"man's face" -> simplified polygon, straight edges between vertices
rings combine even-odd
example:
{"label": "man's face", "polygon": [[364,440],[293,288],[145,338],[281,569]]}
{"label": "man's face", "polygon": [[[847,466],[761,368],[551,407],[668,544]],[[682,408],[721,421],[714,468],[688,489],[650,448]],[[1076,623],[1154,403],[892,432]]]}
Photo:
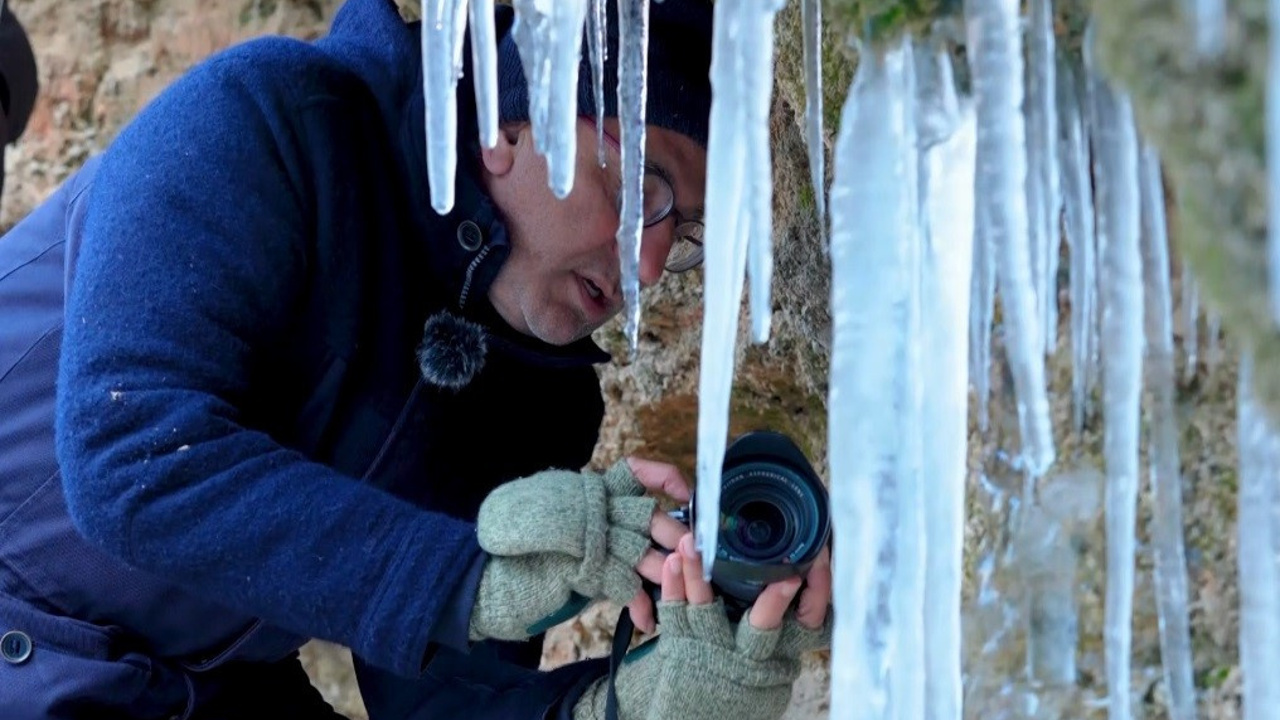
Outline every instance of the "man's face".
{"label": "man's face", "polygon": [[[497,147],[481,151],[487,188],[502,214],[510,236],[511,253],[488,292],[495,309],[514,329],[552,344],[563,345],[587,336],[622,309],[621,275],[617,244],[620,157],[606,139],[606,167],[599,166],[594,120],[577,122],[577,155],[574,184],[568,196],[559,200],[549,188],[546,159],[535,151],[531,125],[525,124],[503,127]],[[643,288],[659,281],[673,243],[677,214],[687,216],[701,210],[705,198],[706,151],[686,136],[650,125],[646,130],[646,163],[665,173],[674,191],[676,212],[643,231],[638,275]],[[620,126],[614,117],[605,120],[605,132],[618,139]]]}

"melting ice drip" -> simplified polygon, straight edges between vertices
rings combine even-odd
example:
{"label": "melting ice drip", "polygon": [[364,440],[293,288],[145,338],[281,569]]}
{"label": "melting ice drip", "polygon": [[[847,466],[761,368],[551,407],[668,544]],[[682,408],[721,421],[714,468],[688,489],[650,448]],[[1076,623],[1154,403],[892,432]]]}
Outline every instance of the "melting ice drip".
{"label": "melting ice drip", "polygon": [[[959,718],[969,697],[962,678],[960,603],[970,385],[975,395],[979,428],[987,432],[995,305],[1002,309],[1001,344],[1014,394],[1019,444],[1009,455],[1025,483],[1006,507],[1021,507],[1021,533],[1046,516],[1047,474],[1056,462],[1044,360],[1056,351],[1060,243],[1067,242],[1072,428],[1078,432],[1095,412],[1089,399],[1101,389],[1106,474],[1107,586],[1105,649],[1109,717],[1130,718],[1130,662],[1141,397],[1147,388],[1155,570],[1162,662],[1171,718],[1195,717],[1177,440],[1172,411],[1175,383],[1169,249],[1158,153],[1139,137],[1128,98],[1092,65],[1092,30],[1087,31],[1082,63],[1055,47],[1051,0],[1030,0],[1024,25],[1019,0],[965,0],[969,95],[958,92],[947,33],[859,49],[860,62],[837,128],[830,200],[824,199],[820,1],[801,2],[806,93],[805,130],[816,207],[830,222],[833,326],[828,431],[835,555],[836,634],[832,654],[832,717]],[[698,543],[710,574],[717,550],[719,488],[744,280],[750,275],[751,340],[768,341],[772,250],[769,112],[772,98],[773,20],[786,0],[720,0],[715,3],[706,215],[707,237],[698,440]],[[606,2],[618,1],[623,203],[618,239],[629,342],[636,344],[648,4],[645,0],[516,0],[516,41],[529,74],[531,119],[553,191],[562,198],[574,184],[577,70],[585,33],[596,105],[602,106]],[[1264,676],[1280,664],[1280,487],[1280,439],[1250,398],[1247,355],[1240,386],[1242,663],[1247,717],[1280,717],[1277,689]],[[469,15],[481,141],[491,147],[498,131],[491,1],[424,0],[422,33],[431,201],[439,213],[451,208],[456,138],[455,84],[460,77],[463,24]],[[1041,532],[1017,552],[1032,561],[1027,679],[1045,686],[1076,681],[1072,561],[1060,562],[1063,536]],[[1210,59],[1223,49],[1226,17],[1222,0],[1183,0],[1201,56]],[[1195,373],[1200,312],[1194,277],[1183,275],[1185,373]],[[1207,363],[1218,358],[1219,317],[1208,312]],[[1280,99],[1268,101],[1268,138],[1280,138]],[[980,603],[989,593],[989,557],[980,564]],[[1280,277],[1280,240],[1272,240],[1273,271]],[[1280,76],[1280,42],[1271,55],[1272,76]],[[1271,184],[1272,206],[1280,207],[1279,175]],[[1280,0],[1271,0],[1273,30],[1280,21]]]}

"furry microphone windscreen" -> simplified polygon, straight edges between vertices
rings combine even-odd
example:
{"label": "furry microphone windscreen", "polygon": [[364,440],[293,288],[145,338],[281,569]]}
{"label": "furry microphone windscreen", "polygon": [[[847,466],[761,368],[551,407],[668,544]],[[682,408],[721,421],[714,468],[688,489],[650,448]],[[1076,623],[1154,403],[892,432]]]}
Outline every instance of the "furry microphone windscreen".
{"label": "furry microphone windscreen", "polygon": [[456,391],[466,386],[479,372],[483,366],[487,349],[485,330],[479,325],[447,312],[441,312],[429,317],[424,326],[423,337],[416,354],[422,376],[427,383]]}

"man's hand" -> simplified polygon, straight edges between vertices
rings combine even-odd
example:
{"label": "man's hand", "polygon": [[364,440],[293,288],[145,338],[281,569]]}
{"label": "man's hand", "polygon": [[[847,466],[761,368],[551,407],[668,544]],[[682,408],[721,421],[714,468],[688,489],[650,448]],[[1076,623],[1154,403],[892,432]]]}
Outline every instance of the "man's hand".
{"label": "man's hand", "polygon": [[[831,638],[830,598],[831,582],[829,555],[825,550],[804,579],[795,578],[767,586],[736,629],[729,622],[722,604],[703,577],[701,559],[694,549],[691,535],[685,534],[663,565],[662,594],[658,609],[661,631],[658,639],[632,651],[623,660],[616,679],[618,712],[621,720],[776,720],[785,712],[804,652],[829,647]],[[574,706],[574,720],[603,720],[609,679],[600,679]]]}
{"label": "man's hand", "polygon": [[656,499],[643,496],[647,490],[661,491],[679,500],[688,500],[689,488],[673,466],[641,460],[616,462],[604,475],[551,470],[505,484],[494,490],[482,505],[476,522],[480,545],[489,555],[471,617],[470,638],[526,639],[573,615],[591,600],[604,598],[632,605],[642,629],[653,630],[653,609],[649,598],[641,589],[641,575],[660,583],[663,553],[651,546],[651,539],[670,549],[687,529],[658,508]]}

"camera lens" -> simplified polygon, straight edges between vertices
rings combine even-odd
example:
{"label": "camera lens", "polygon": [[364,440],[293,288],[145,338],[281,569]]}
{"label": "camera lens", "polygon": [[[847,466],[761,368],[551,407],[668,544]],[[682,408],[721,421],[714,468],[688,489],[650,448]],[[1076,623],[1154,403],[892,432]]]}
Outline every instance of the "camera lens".
{"label": "camera lens", "polygon": [[811,547],[816,524],[813,520],[818,512],[812,493],[794,474],[778,467],[752,463],[740,468],[725,481],[722,496],[722,522],[721,535],[731,555],[745,561],[757,563],[795,563]]}
{"label": "camera lens", "polygon": [[791,533],[783,510],[774,504],[763,499],[745,502],[735,513],[726,517],[726,529],[735,534],[736,544],[748,555],[758,557],[768,557],[776,555],[783,549]]}

